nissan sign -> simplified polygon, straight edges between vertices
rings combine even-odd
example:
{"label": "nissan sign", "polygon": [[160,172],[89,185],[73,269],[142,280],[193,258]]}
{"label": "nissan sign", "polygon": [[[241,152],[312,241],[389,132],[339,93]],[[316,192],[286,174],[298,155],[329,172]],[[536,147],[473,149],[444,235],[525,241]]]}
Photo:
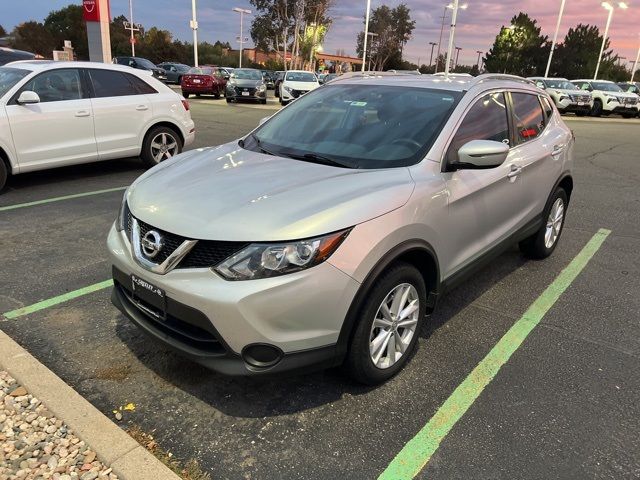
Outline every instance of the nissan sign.
{"label": "nissan sign", "polygon": [[84,20],[88,22],[100,22],[100,17],[99,0],[83,0]]}

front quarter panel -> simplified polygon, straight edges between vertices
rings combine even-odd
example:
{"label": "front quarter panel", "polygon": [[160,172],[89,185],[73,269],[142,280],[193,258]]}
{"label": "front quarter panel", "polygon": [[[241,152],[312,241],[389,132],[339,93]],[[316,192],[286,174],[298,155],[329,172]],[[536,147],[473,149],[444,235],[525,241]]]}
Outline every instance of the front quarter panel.
{"label": "front quarter panel", "polygon": [[0,149],[4,152],[11,167],[11,172],[15,174],[19,172],[19,168],[16,159],[12,135],[9,122],[4,103],[0,103]]}

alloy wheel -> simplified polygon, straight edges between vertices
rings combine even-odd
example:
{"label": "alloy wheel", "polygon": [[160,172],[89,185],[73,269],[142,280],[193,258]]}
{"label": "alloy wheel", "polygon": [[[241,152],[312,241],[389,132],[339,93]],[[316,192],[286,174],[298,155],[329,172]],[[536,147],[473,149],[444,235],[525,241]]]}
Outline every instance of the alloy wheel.
{"label": "alloy wheel", "polygon": [[419,318],[420,307],[418,293],[415,287],[408,283],[402,283],[389,292],[379,307],[372,324],[369,340],[370,359],[377,368],[386,369],[398,362],[407,351],[415,334]]}
{"label": "alloy wheel", "polygon": [[553,204],[547,221],[544,240],[546,249],[552,248],[556,242],[560,234],[564,218],[564,202],[561,198],[557,198]]}
{"label": "alloy wheel", "polygon": [[157,164],[172,157],[178,153],[178,143],[175,137],[168,133],[164,132],[158,134],[152,139],[151,146],[151,154]]}

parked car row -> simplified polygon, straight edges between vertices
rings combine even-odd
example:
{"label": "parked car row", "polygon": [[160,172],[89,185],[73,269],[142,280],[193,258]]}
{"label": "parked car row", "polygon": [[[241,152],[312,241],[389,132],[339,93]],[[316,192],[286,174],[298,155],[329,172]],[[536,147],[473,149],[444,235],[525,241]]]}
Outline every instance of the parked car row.
{"label": "parked car row", "polygon": [[547,91],[558,109],[562,113],[572,112],[579,116],[591,115],[599,117],[614,114],[618,114],[625,118],[632,118],[640,115],[640,83],[623,82],[617,83],[605,80],[580,79],[570,81],[563,78],[554,78],[532,77],[528,79],[534,81],[539,88]]}

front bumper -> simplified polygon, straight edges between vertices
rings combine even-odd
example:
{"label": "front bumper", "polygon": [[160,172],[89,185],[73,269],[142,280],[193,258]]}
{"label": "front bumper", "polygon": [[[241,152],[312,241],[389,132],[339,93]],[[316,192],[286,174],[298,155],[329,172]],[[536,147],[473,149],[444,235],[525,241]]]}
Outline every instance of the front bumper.
{"label": "front bumper", "polygon": [[563,113],[576,112],[585,112],[587,113],[591,111],[593,107],[593,102],[576,102],[572,100],[568,99],[561,101],[557,102],[557,107],[559,111]]}
{"label": "front bumper", "polygon": [[264,91],[249,89],[246,91],[241,88],[226,88],[225,95],[227,98],[236,100],[259,101],[265,101],[267,97],[267,92],[265,89]]}
{"label": "front bumper", "polygon": [[282,88],[281,96],[282,100],[287,101],[291,101],[296,99],[304,95],[310,91],[305,91],[293,90],[289,91],[284,88]]}
{"label": "front bumper", "polygon": [[[307,270],[269,279],[234,282],[226,281],[208,269],[176,269],[164,275],[152,273],[140,266],[132,257],[129,242],[123,234],[112,228],[108,238],[108,247],[113,267],[115,287],[112,299],[115,305],[133,322],[145,332],[186,356],[208,367],[226,374],[239,375],[252,375],[281,372],[314,367],[325,368],[339,362],[336,345],[345,318],[360,284],[327,262]],[[167,318],[179,325],[189,324],[183,332],[173,324],[165,324],[142,310],[127,296],[132,273],[166,291],[167,301]],[[277,348],[283,354],[279,362],[266,368],[257,368],[247,363],[242,354],[251,345],[267,345]]]}

